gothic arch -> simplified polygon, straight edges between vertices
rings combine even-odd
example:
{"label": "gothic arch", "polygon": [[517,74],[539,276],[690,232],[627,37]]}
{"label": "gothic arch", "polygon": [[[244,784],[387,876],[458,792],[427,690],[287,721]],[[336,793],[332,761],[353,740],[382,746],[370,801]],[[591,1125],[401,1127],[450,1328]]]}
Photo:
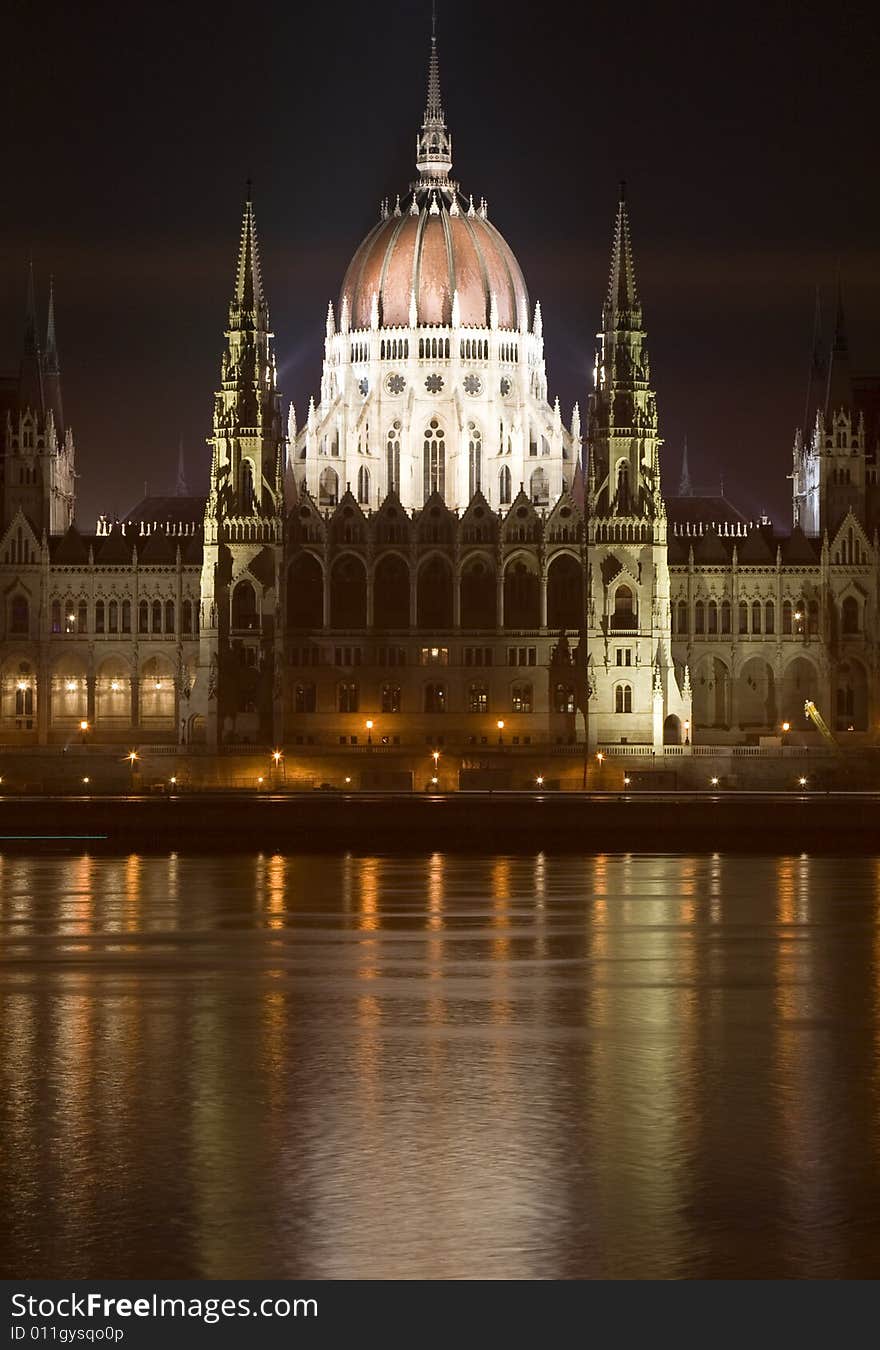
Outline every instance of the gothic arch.
{"label": "gothic arch", "polygon": [[432,552],[420,564],[417,576],[417,622],[420,627],[432,629],[448,628],[452,625],[453,613],[453,576],[452,567],[448,559],[440,553]]}
{"label": "gothic arch", "polygon": [[777,728],[778,714],[775,679],[771,665],[761,657],[752,657],[744,663],[739,674],[737,685],[737,700],[738,720],[741,727],[771,732]]}
{"label": "gothic arch", "polygon": [[474,553],[468,556],[462,565],[460,575],[460,618],[462,628],[476,630],[495,629],[497,622],[497,588],[494,562],[488,554]]}
{"label": "gothic arch", "polygon": [[693,697],[693,720],[696,728],[729,728],[731,716],[731,679],[729,667],[718,656],[703,656],[695,666],[692,679]]}
{"label": "gothic arch", "polygon": [[366,569],[362,559],[355,554],[347,552],[337,558],[332,567],[330,581],[330,620],[333,627],[342,629],[365,628],[367,623],[366,602]]}
{"label": "gothic arch", "polygon": [[287,623],[290,628],[317,629],[323,626],[323,602],[324,572],[320,560],[309,552],[300,552],[289,566],[287,577]]}
{"label": "gothic arch", "polygon": [[506,561],[504,572],[504,622],[506,627],[524,629],[537,629],[540,624],[540,603],[539,580],[534,556],[519,551]]}
{"label": "gothic arch", "polygon": [[[816,702],[818,707],[820,700],[820,681],[818,669],[811,659],[800,654],[791,660],[786,667],[782,679],[781,720],[789,721],[794,729],[803,729],[811,724],[805,722],[804,704],[807,699]],[[820,712],[831,712],[820,707]]]}
{"label": "gothic arch", "polygon": [[547,576],[547,624],[552,629],[580,629],[585,619],[584,577],[580,560],[569,551],[561,551],[553,556],[548,567]]}
{"label": "gothic arch", "polygon": [[393,550],[382,554],[375,563],[373,577],[374,610],[373,621],[375,627],[386,629],[402,629],[410,627],[410,571],[408,562],[404,556]]}

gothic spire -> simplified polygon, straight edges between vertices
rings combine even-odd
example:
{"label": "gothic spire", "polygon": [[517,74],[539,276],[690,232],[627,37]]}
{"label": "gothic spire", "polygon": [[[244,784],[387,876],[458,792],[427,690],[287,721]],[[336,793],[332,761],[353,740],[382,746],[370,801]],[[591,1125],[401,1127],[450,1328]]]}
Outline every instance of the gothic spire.
{"label": "gothic spire", "polygon": [[33,261],[29,258],[27,280],[23,350],[20,371],[19,395],[21,407],[30,409],[39,417],[43,416],[44,408],[42,364],[38,334]]}
{"label": "gothic spire", "polygon": [[843,303],[841,278],[838,270],[837,285],[837,301],[834,333],[828,365],[828,376],[825,410],[827,418],[841,409],[851,408],[852,403],[852,391],[848,342]]}
{"label": "gothic spire", "polygon": [[189,495],[188,487],[185,474],[185,464],[183,444],[182,436],[179,440],[178,467],[177,471],[176,492],[176,496],[180,497],[184,497]]}
{"label": "gothic spire", "polygon": [[820,287],[816,286],[813,332],[810,365],[808,378],[803,430],[805,443],[810,441],[817,412],[824,405],[827,376],[827,363],[823,349],[821,302]]}
{"label": "gothic spire", "polygon": [[640,326],[640,307],[636,290],[635,273],[628,215],[626,203],[626,186],[623,180],[620,184],[619,197],[612,244],[612,251],[608,290],[605,305],[605,327],[609,326],[608,320],[612,320],[612,327],[627,326],[631,315],[636,327]]}
{"label": "gothic spire", "polygon": [[61,391],[60,366],[56,336],[54,294],[54,278],[50,277],[46,338],[46,344],[42,359],[44,401],[47,408],[51,408],[57,432],[63,436],[63,409]]}
{"label": "gothic spire", "polygon": [[446,184],[452,165],[451,137],[446,126],[441,96],[436,33],[436,6],[432,11],[432,29],[428,76],[426,108],[420,134],[417,138],[417,168],[421,179]]}
{"label": "gothic spire", "polygon": [[234,294],[230,309],[230,319],[232,326],[248,326],[264,328],[268,326],[265,300],[263,291],[255,216],[251,196],[251,185],[248,181],[242,225]]}
{"label": "gothic spire", "polygon": [[688,454],[688,446],[687,437],[685,435],[682,454],[680,483],[679,486],[679,496],[684,497],[689,497],[693,495],[693,490],[689,471]]}

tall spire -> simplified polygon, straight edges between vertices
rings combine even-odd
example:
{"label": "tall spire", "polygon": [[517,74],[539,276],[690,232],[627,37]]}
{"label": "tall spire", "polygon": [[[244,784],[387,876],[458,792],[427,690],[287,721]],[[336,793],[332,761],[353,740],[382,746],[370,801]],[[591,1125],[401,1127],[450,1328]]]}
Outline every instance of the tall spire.
{"label": "tall spire", "polygon": [[693,490],[689,471],[688,452],[688,444],[687,437],[685,434],[682,454],[680,484],[679,485],[679,496],[684,497],[689,497],[693,495]]}
{"label": "tall spire", "polygon": [[27,280],[23,350],[20,371],[19,396],[22,408],[30,408],[38,417],[42,418],[44,411],[43,380],[42,361],[38,332],[33,261],[29,258]]}
{"label": "tall spire", "polygon": [[426,105],[421,131],[417,139],[417,168],[421,179],[446,184],[452,166],[452,148],[451,137],[446,127],[441,97],[436,32],[436,4],[432,9],[432,29]]}
{"label": "tall spire", "polygon": [[183,442],[183,438],[180,437],[179,442],[178,465],[176,487],[176,496],[180,497],[184,497],[189,495],[188,487],[185,474],[185,466]]}
{"label": "tall spire", "polygon": [[628,215],[626,203],[626,183],[621,181],[613,236],[611,264],[604,316],[606,328],[609,320],[613,315],[616,321],[610,326],[617,327],[629,326],[634,321],[636,327],[640,326],[640,307],[636,290],[635,273]]}
{"label": "tall spire", "polygon": [[828,367],[828,378],[825,405],[826,416],[830,416],[842,409],[849,409],[852,404],[852,390],[848,344],[843,303],[841,276],[838,268],[837,285],[837,296],[835,326]]}
{"label": "tall spire", "polygon": [[809,442],[815,422],[817,411],[824,406],[826,394],[827,370],[827,362],[823,349],[821,298],[820,286],[816,285],[814,319],[810,364],[808,377],[803,427],[804,442]]}
{"label": "tall spire", "polygon": [[46,338],[46,344],[42,359],[43,373],[43,390],[45,407],[52,409],[55,425],[59,436],[63,435],[63,409],[61,391],[60,366],[56,335],[54,293],[54,278],[50,277]]}
{"label": "tall spire", "polygon": [[251,182],[247,182],[247,196],[244,209],[234,294],[230,309],[230,318],[233,325],[267,327],[266,303],[263,292],[255,217],[251,196]]}

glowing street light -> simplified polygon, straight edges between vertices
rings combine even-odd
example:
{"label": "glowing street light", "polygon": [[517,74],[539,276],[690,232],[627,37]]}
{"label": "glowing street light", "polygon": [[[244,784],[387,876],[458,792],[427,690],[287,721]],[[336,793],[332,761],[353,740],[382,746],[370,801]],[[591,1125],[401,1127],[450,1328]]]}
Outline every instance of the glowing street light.
{"label": "glowing street light", "polygon": [[713,787],[717,787],[719,783],[719,777],[713,777],[710,779],[710,783]]}
{"label": "glowing street light", "polygon": [[273,751],[272,756],[276,768],[280,762],[282,758],[282,752],[277,749]]}
{"label": "glowing street light", "polygon": [[690,744],[690,727],[691,725],[690,720],[686,719],[684,723],[685,737],[685,744],[688,745]]}
{"label": "glowing street light", "polygon": [[438,783],[438,778],[435,774],[435,776],[432,776],[431,782],[435,787]]}
{"label": "glowing street light", "polygon": [[784,734],[789,732],[791,728],[790,722],[784,721],[781,726],[781,729]]}
{"label": "glowing street light", "polygon": [[631,780],[629,776],[625,776],[623,782],[624,780],[624,786],[627,787],[631,784]]}
{"label": "glowing street light", "polygon": [[498,719],[496,723],[499,735],[498,736],[498,744],[503,745],[503,732],[505,724],[503,719]]}
{"label": "glowing street light", "polygon": [[111,692],[118,692],[121,686],[119,680],[113,679],[110,684]]}
{"label": "glowing street light", "polygon": [[435,749],[432,753],[432,758],[434,763],[435,769],[437,768],[440,755],[439,750]]}
{"label": "glowing street light", "polygon": [[807,787],[808,780],[806,776],[801,776],[798,780],[800,787]]}
{"label": "glowing street light", "polygon": [[368,744],[372,744],[372,731],[374,723],[372,719],[367,719],[365,723],[368,735],[367,736]]}
{"label": "glowing street light", "polygon": [[264,781],[264,777],[263,776],[259,776],[257,780],[258,786],[262,786],[262,785]]}
{"label": "glowing street light", "polygon": [[544,781],[544,776],[539,774],[536,778],[536,784],[540,789],[543,785]]}
{"label": "glowing street light", "polygon": [[344,779],[344,781],[346,785],[350,785],[351,781],[351,777],[347,775]]}
{"label": "glowing street light", "polygon": [[75,692],[76,688],[76,682],[73,680],[67,680],[65,685],[67,692]]}
{"label": "glowing street light", "polygon": [[600,766],[604,759],[604,755],[603,752],[599,751],[596,756],[598,762]]}
{"label": "glowing street light", "polygon": [[84,785],[88,785],[91,779],[87,776],[82,777],[82,781]]}

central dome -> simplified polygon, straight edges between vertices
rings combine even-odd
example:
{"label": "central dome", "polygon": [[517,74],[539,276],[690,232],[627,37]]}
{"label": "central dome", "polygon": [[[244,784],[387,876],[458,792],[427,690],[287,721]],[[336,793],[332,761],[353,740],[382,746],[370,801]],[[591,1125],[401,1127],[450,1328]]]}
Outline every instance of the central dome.
{"label": "central dome", "polygon": [[352,329],[370,328],[374,296],[378,296],[379,322],[382,327],[410,326],[413,296],[417,325],[451,325],[454,297],[458,296],[458,322],[464,326],[490,327],[493,298],[497,309],[497,325],[512,330],[528,312],[528,296],[521,269],[509,245],[486,217],[485,204],[476,209],[462,197],[448,180],[435,186],[422,185],[390,214],[386,212],[357,250],[347,270],[340,295],[340,306],[346,305]]}

